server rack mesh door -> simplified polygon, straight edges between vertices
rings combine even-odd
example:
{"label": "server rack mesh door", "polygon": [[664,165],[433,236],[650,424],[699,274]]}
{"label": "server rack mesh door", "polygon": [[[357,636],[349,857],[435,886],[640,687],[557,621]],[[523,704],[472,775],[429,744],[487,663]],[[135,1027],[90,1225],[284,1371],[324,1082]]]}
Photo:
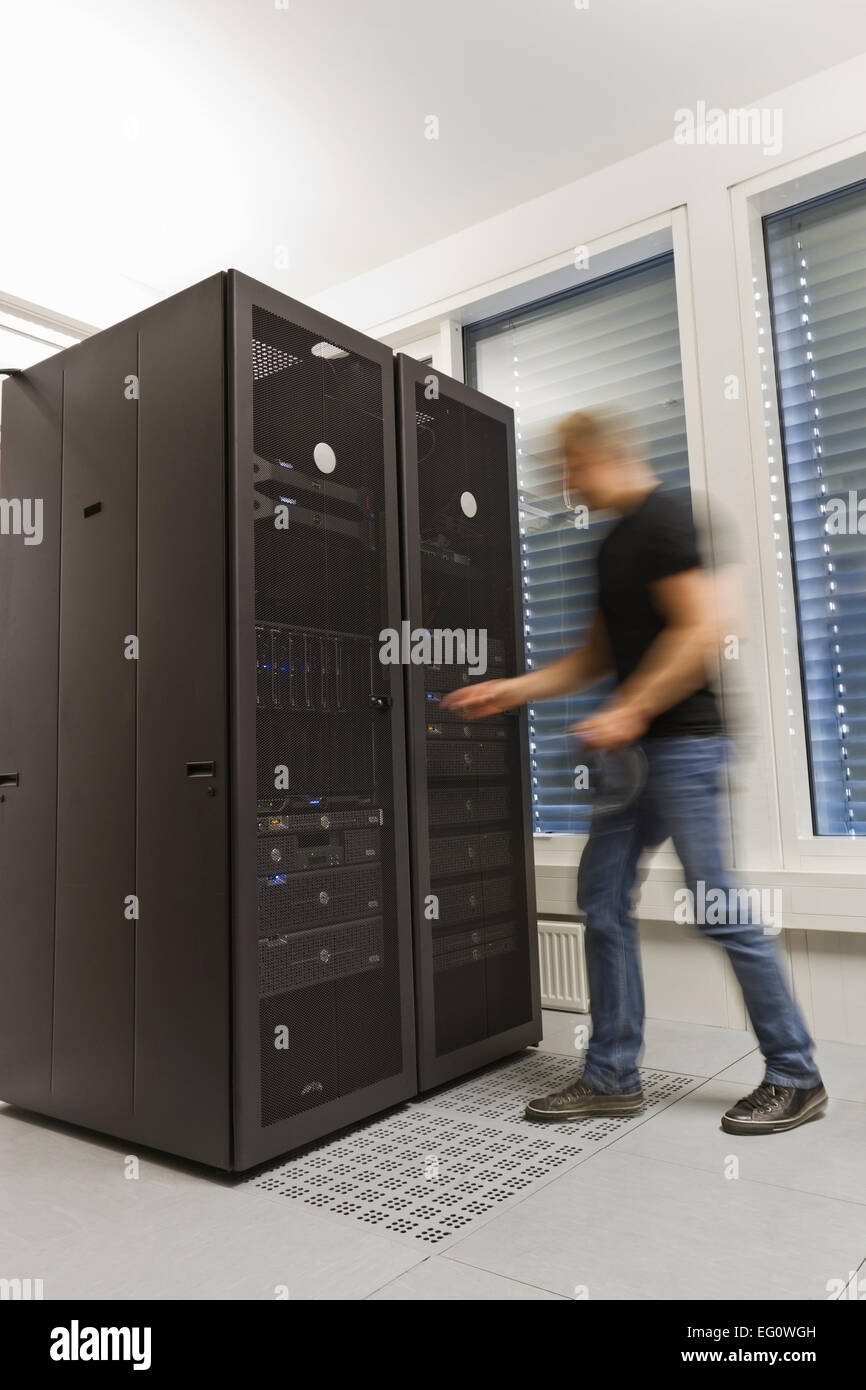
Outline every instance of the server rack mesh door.
{"label": "server rack mesh door", "polygon": [[[422,928],[432,933],[433,999],[436,1057],[443,1057],[528,1024],[534,1016],[531,960],[536,932],[528,897],[525,809],[523,787],[525,751],[519,718],[514,712],[468,724],[440,706],[444,693],[470,682],[515,674],[522,658],[515,620],[515,562],[510,498],[508,426],[502,421],[454,397],[440,377],[438,399],[429,399],[425,381],[414,381],[420,539],[421,601],[420,625],[434,636],[441,633],[441,648],[414,683],[415,721],[423,724],[426,760],[426,848],[421,895],[433,910],[422,914]],[[478,643],[486,639],[486,673],[470,674],[483,647],[470,648],[472,633]],[[465,659],[448,634],[465,633]]]}
{"label": "server rack mesh door", "polygon": [[[402,1071],[393,798],[388,681],[378,659],[379,633],[387,623],[382,366],[265,308],[252,307],[254,552],[256,648],[257,865],[262,1124],[267,1126],[359,1090]],[[275,1047],[275,1032],[285,1027],[291,1046]]]}

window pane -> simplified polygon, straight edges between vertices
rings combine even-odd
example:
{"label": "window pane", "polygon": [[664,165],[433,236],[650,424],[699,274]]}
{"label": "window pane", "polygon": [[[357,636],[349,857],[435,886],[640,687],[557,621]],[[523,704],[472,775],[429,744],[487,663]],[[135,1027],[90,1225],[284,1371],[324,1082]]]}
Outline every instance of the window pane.
{"label": "window pane", "polygon": [[770,217],[765,223],[776,372],[782,422],[783,453],[797,601],[800,652],[811,772],[814,828],[819,835],[866,834],[866,514],[866,438],[866,189],[862,187]]}
{"label": "window pane", "polygon": [[[556,423],[570,411],[602,404],[615,405],[631,414],[641,428],[649,459],[667,487],[686,489],[688,476],[680,352],[672,256],[665,256],[522,311],[467,331],[469,381],[483,391],[515,408],[523,554],[525,632],[528,662],[535,667],[546,665],[585,640],[595,605],[595,553],[613,518],[593,513],[588,528],[577,530],[563,495],[556,436]],[[589,823],[590,796],[573,785],[576,749],[565,730],[596,707],[603,687],[530,708],[535,831],[542,832],[586,831]]]}

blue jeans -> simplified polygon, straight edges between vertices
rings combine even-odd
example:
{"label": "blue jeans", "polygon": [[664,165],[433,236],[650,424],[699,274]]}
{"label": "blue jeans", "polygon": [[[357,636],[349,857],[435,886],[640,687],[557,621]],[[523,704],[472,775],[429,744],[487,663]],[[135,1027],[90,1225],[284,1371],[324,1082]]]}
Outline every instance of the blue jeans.
{"label": "blue jeans", "polygon": [[[727,742],[719,737],[644,739],[641,745],[647,759],[647,778],[642,791],[626,807],[594,816],[578,872],[578,906],[586,917],[586,945],[593,1027],[582,1078],[602,1092],[633,1092],[641,1088],[638,1064],[643,1042],[644,998],[637,927],[632,917],[632,895],[641,851],[671,837],[695,902],[712,901],[711,890],[723,890],[726,905],[731,881],[724,868],[719,827],[719,789]],[[775,941],[757,921],[729,920],[751,914],[731,910],[696,915],[721,916],[719,923],[695,923],[702,933],[726,948],[766,1064],[765,1080],[778,1085],[813,1086],[821,1079],[812,1055],[814,1045],[783,977]]]}

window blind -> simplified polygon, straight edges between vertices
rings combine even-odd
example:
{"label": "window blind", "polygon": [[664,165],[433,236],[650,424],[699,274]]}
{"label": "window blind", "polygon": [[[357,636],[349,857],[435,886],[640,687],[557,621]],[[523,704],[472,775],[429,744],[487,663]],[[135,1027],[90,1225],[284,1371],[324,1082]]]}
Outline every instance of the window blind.
{"label": "window blind", "polygon": [[[543,667],[585,641],[596,603],[595,554],[614,518],[601,513],[590,514],[588,527],[578,528],[565,500],[556,433],[557,421],[574,410],[602,405],[618,406],[636,420],[650,461],[666,487],[688,489],[688,468],[673,259],[669,254],[467,330],[465,347],[469,382],[515,410],[526,654],[529,667]],[[606,689],[598,685],[592,691],[529,707],[534,830],[541,833],[582,832],[589,828],[590,798],[576,769],[581,765],[575,742],[567,737],[568,728],[595,708]]]}
{"label": "window blind", "polygon": [[827,198],[772,215],[764,223],[771,300],[770,308],[797,607],[797,623],[811,775],[813,823],[816,834],[857,836],[866,833],[866,186],[860,185]]}

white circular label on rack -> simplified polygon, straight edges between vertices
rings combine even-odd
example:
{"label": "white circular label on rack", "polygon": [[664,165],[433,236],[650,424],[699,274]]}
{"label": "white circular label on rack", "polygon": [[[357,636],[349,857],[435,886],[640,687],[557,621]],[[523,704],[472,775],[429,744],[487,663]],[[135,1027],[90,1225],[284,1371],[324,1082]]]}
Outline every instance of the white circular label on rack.
{"label": "white circular label on rack", "polygon": [[464,491],[461,495],[460,500],[460,505],[462,510],[467,517],[471,518],[475,516],[477,512],[477,503],[476,499],[472,493],[468,491]]}
{"label": "white circular label on rack", "polygon": [[324,442],[318,442],[314,448],[313,453],[314,461],[317,467],[322,473],[329,474],[333,472],[336,466],[336,457],[333,448],[328,444]]}

